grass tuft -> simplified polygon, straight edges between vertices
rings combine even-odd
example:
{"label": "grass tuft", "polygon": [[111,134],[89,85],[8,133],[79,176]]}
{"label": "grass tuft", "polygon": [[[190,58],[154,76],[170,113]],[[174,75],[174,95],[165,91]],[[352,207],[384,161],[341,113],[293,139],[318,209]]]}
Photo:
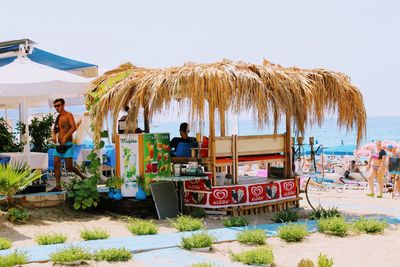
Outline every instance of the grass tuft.
{"label": "grass tuft", "polygon": [[0,237],[0,250],[3,250],[11,248],[12,244],[12,243],[9,239],[2,237]]}
{"label": "grass tuft", "polygon": [[273,253],[271,248],[265,246],[261,246],[256,248],[238,253],[231,253],[231,256],[232,260],[240,262],[249,265],[261,265],[272,264],[274,260],[274,258]]}
{"label": "grass tuft", "polygon": [[296,210],[292,209],[288,209],[276,213],[272,216],[272,220],[276,223],[277,223],[296,222],[299,218],[298,212]]}
{"label": "grass tuft", "polygon": [[252,230],[246,230],[237,234],[237,239],[240,243],[249,244],[253,244],[262,245],[266,243],[266,234],[265,230],[259,229],[256,229]]}
{"label": "grass tuft", "polygon": [[315,267],[315,265],[312,260],[308,259],[302,259],[297,265],[297,267]]}
{"label": "grass tuft", "polygon": [[386,221],[382,221],[374,219],[372,219],[360,218],[360,219],[353,222],[353,228],[358,231],[361,232],[369,234],[383,233],[385,229],[388,225]]}
{"label": "grass tuft", "polygon": [[333,259],[329,259],[327,256],[327,255],[320,253],[319,257],[318,258],[318,267],[332,267],[333,265]]}
{"label": "grass tuft", "polygon": [[49,234],[40,234],[36,235],[35,240],[35,242],[39,245],[49,245],[56,244],[65,243],[67,239],[67,236],[63,234],[51,233],[47,233]]}
{"label": "grass tuft", "polygon": [[282,226],[278,229],[278,235],[279,237],[287,242],[298,242],[303,240],[308,234],[307,226],[303,224],[299,224],[289,223],[289,224]]}
{"label": "grass tuft", "polygon": [[84,240],[86,241],[91,240],[95,240],[106,239],[110,236],[108,232],[100,228],[95,228],[91,230],[87,229],[85,229],[80,232],[80,237]]}
{"label": "grass tuft", "polygon": [[323,233],[342,237],[347,236],[350,227],[349,225],[343,217],[333,217],[329,218],[321,219],[318,222],[318,230]]}
{"label": "grass tuft", "polygon": [[182,216],[178,216],[175,220],[171,220],[171,225],[179,231],[181,232],[186,231],[195,231],[203,228],[204,226],[203,220],[198,218],[194,218],[190,216],[184,215],[180,215]]}
{"label": "grass tuft", "polygon": [[183,248],[189,250],[193,248],[203,248],[210,247],[213,243],[215,239],[214,237],[206,233],[201,233],[197,234],[193,234],[192,236],[188,237],[183,237],[181,241],[181,244]]}
{"label": "grass tuft", "polygon": [[12,253],[7,255],[1,255],[0,258],[0,267],[10,267],[22,265],[27,263],[28,259],[28,257],[26,253],[24,252],[20,252],[16,251]]}
{"label": "grass tuft", "polygon": [[127,229],[132,233],[138,235],[152,235],[157,234],[158,228],[157,230],[157,225],[151,220],[146,220],[134,218],[130,218],[128,223],[127,225]]}
{"label": "grass tuft", "polygon": [[96,261],[119,262],[123,262],[128,261],[133,258],[133,254],[128,249],[124,248],[111,248],[109,249],[102,249],[98,251],[93,254],[93,259]]}
{"label": "grass tuft", "polygon": [[318,207],[318,208],[310,213],[309,218],[311,220],[316,220],[329,218],[336,217],[341,217],[341,215],[337,208],[333,207],[334,208],[325,209],[321,207]]}
{"label": "grass tuft", "polygon": [[197,264],[193,264],[189,267],[214,267],[217,265],[210,263],[195,263]]}
{"label": "grass tuft", "polygon": [[87,250],[82,248],[76,247],[68,247],[70,248],[65,248],[55,252],[50,255],[50,260],[55,264],[59,264],[70,263],[78,261],[84,261],[91,260],[92,256]]}
{"label": "grass tuft", "polygon": [[249,223],[247,219],[248,218],[242,217],[231,217],[231,218],[224,220],[223,223],[225,227],[236,227],[247,226]]}

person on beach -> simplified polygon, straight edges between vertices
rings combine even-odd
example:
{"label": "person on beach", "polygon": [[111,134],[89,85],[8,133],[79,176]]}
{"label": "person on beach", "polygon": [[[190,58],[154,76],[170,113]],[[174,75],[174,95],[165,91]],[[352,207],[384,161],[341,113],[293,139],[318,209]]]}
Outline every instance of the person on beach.
{"label": "person on beach", "polygon": [[54,173],[56,181],[56,186],[50,191],[53,192],[62,191],[61,180],[61,160],[64,159],[66,166],[67,171],[72,171],[83,179],[87,178],[73,165],[73,161],[74,149],[72,141],[72,135],[76,130],[76,126],[73,115],[69,112],[65,110],[65,100],[61,98],[54,100],[53,104],[56,110],[59,115],[57,116],[53,130],[53,142],[57,144],[56,148],[54,152]]}
{"label": "person on beach", "polygon": [[377,140],[376,145],[376,149],[372,151],[371,150],[371,155],[369,159],[370,176],[369,175],[368,180],[370,191],[370,193],[366,195],[372,197],[374,196],[374,182],[375,176],[377,180],[379,185],[379,193],[378,198],[382,198],[384,183],[384,175],[386,171],[387,162],[386,161],[387,155],[385,151],[382,147],[382,142]]}
{"label": "person on beach", "polygon": [[400,154],[397,150],[393,145],[389,145],[387,148],[389,157],[388,158],[388,167],[389,173],[391,176],[393,180],[393,196],[400,192],[399,173],[400,175]]}

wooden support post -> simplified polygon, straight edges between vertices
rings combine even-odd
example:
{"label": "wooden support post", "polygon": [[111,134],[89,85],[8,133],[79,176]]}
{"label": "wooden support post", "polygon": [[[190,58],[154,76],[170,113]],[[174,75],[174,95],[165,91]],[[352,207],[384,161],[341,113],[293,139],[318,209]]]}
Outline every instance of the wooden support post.
{"label": "wooden support post", "polygon": [[226,125],[225,112],[223,110],[219,110],[220,124],[220,130],[221,136],[226,136]]}
{"label": "wooden support post", "polygon": [[215,107],[214,107],[209,104],[209,132],[210,130],[209,137],[209,150],[210,166],[210,170],[208,171],[212,172],[213,182],[212,186],[216,186],[216,168],[215,141]]}
{"label": "wooden support post", "polygon": [[285,178],[287,179],[291,178],[292,174],[292,153],[291,134],[291,119],[290,115],[286,113],[286,124],[285,143],[285,157],[286,155],[284,170],[285,168]]}
{"label": "wooden support post", "polygon": [[149,133],[150,131],[149,113],[148,107],[145,107],[144,110],[144,129],[145,133]]}

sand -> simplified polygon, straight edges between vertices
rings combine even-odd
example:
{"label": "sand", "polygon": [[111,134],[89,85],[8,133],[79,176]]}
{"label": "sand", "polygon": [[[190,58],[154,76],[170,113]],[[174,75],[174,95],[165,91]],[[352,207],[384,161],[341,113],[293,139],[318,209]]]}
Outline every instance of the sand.
{"label": "sand", "polygon": [[[334,259],[334,266],[400,266],[394,250],[400,246],[400,231],[399,227],[392,226],[384,234],[376,235],[368,235],[364,234],[342,238],[329,236],[317,233],[312,233],[301,243],[289,244],[277,238],[268,238],[266,243],[273,248],[276,266],[293,267],[303,258],[309,258],[315,261],[321,252]],[[37,233],[58,232],[66,234],[69,242],[81,240],[78,233],[84,228],[101,227],[105,229],[114,237],[132,235],[125,228],[125,218],[121,216],[115,216],[108,214],[93,214],[71,210],[65,206],[54,208],[43,208],[32,210],[32,220],[26,225],[14,225],[6,222],[4,216],[1,216],[0,235],[12,239],[14,248],[22,248],[35,245],[33,238]],[[377,214],[397,217],[400,213],[400,199],[392,199],[390,194],[385,194],[384,199],[370,198],[364,195],[368,192],[361,190],[345,190],[341,193],[334,190],[316,191],[312,193],[312,200],[328,207],[336,206],[348,215],[362,215]],[[224,259],[229,262],[229,251],[237,252],[252,247],[242,245],[236,242],[213,245],[213,253],[207,253],[207,257],[219,259]],[[133,260],[128,263],[121,263],[115,264],[90,262],[89,266],[148,266],[144,263]],[[252,224],[271,223],[271,213],[248,217]],[[208,229],[223,227],[221,218],[212,217],[204,219]],[[175,232],[176,230],[170,227],[167,220],[158,221],[160,233]],[[302,200],[301,216],[305,217],[310,210],[306,201]],[[53,266],[49,263],[40,264],[35,263],[26,266]]]}

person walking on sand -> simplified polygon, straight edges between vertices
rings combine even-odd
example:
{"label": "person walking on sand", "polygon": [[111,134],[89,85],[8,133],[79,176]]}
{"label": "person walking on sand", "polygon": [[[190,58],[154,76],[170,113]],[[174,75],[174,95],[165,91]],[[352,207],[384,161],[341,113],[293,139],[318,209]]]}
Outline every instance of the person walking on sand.
{"label": "person walking on sand", "polygon": [[54,171],[56,182],[56,186],[50,191],[53,192],[62,191],[61,180],[61,160],[64,159],[66,166],[67,171],[72,171],[83,179],[87,178],[73,165],[73,159],[74,149],[72,141],[72,135],[76,130],[76,126],[73,115],[69,112],[65,110],[65,100],[61,98],[54,100],[53,104],[56,110],[59,115],[57,116],[53,130],[53,142],[57,144],[56,149],[54,152]]}
{"label": "person walking on sand", "polygon": [[366,195],[372,197],[374,196],[374,182],[375,176],[377,180],[379,185],[379,193],[378,198],[382,198],[384,183],[384,175],[386,171],[387,162],[386,159],[387,155],[385,151],[382,147],[382,142],[377,140],[376,145],[376,149],[372,151],[369,160],[368,165],[370,169],[370,177],[369,175],[368,180],[370,191],[370,193]]}
{"label": "person walking on sand", "polygon": [[393,145],[390,145],[387,147],[389,156],[388,159],[388,165],[389,175],[391,175],[393,179],[393,181],[392,196],[396,196],[400,191],[399,175],[400,173],[400,154],[397,150]]}

